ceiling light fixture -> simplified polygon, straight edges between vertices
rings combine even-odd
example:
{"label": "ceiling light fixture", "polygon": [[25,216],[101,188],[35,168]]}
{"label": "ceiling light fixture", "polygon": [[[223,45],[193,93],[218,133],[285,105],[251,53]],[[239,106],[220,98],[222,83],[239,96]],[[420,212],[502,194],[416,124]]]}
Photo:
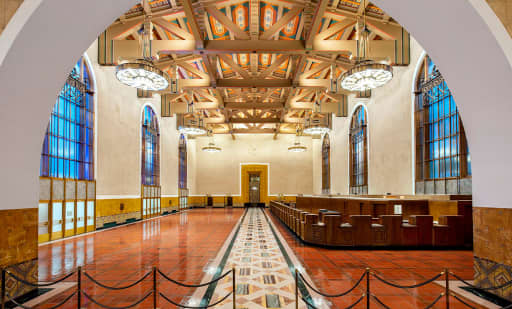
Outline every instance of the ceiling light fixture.
{"label": "ceiling light fixture", "polygon": [[[358,42],[358,53],[360,51],[364,54],[360,58],[359,53],[357,59],[361,58],[354,67],[347,71],[340,77],[341,83],[341,87],[346,90],[353,91],[366,91],[380,87],[388,83],[393,77],[393,67],[387,64],[380,63],[367,59],[369,55],[369,47],[370,41],[369,37],[370,33],[366,25],[366,14],[363,10],[363,22],[362,31],[357,26],[359,35]],[[367,0],[363,0],[360,5],[364,5],[366,7]]]}
{"label": "ceiling light fixture", "polygon": [[306,119],[305,127],[303,131],[304,134],[313,135],[321,135],[331,132],[329,127],[321,117],[321,113],[319,112],[320,104],[320,100],[318,90],[315,95],[315,100],[313,108],[314,109],[308,119]]}
{"label": "ceiling light fixture", "polygon": [[222,148],[216,145],[213,138],[213,134],[212,131],[209,131],[208,134],[210,137],[210,141],[207,146],[202,147],[202,151],[208,152],[211,153],[217,153],[222,151]]}
{"label": "ceiling light fixture", "polygon": [[307,151],[307,147],[301,143],[300,138],[301,140],[302,133],[299,127],[297,129],[296,135],[296,139],[293,145],[289,147],[288,146],[288,151],[296,153],[303,152]]}
{"label": "ceiling light fixture", "polygon": [[147,91],[159,91],[167,89],[169,85],[169,75],[155,66],[151,57],[151,43],[150,36],[152,25],[150,16],[146,16],[145,21],[141,30],[141,39],[140,43],[142,48],[142,55],[143,59],[139,59],[131,61],[123,62],[116,67],[116,78],[122,83],[128,86]]}
{"label": "ceiling light fixture", "polygon": [[182,124],[179,125],[179,132],[183,134],[196,136],[201,135],[207,134],[207,131],[203,124],[201,117],[196,116],[193,110],[193,103],[187,105],[188,112],[185,114],[183,116]]}

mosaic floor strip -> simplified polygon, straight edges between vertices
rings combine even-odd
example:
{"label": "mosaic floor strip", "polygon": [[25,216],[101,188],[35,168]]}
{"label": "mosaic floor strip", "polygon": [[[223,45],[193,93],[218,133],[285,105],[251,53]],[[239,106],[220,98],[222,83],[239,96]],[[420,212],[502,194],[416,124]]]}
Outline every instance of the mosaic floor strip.
{"label": "mosaic floor strip", "polygon": [[[249,209],[241,224],[239,231],[234,241],[225,265],[217,265],[223,269],[222,274],[235,267],[236,272],[236,308],[258,309],[263,308],[295,308],[295,280],[289,263],[292,261],[288,255],[294,253],[282,251],[283,245],[276,237],[264,213],[259,209]],[[217,302],[232,291],[232,277],[228,276],[218,283],[210,300],[210,304]],[[215,308],[233,308],[233,298],[230,297]],[[307,308],[304,302],[299,300],[299,309]]]}

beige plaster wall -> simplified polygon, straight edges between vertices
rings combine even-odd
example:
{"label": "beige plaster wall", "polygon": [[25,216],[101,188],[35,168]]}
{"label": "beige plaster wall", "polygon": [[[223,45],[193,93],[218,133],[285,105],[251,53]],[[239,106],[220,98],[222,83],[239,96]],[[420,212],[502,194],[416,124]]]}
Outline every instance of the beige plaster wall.
{"label": "beige plaster wall", "polygon": [[349,136],[350,120],[355,107],[362,103],[366,108],[368,115],[369,168],[368,181],[368,194],[383,194],[388,192],[395,194],[413,194],[413,152],[412,101],[413,97],[412,86],[416,66],[423,52],[422,47],[412,38],[411,43],[411,64],[406,67],[394,67],[394,78],[390,83],[373,91],[371,99],[358,99],[354,96],[349,97],[349,115],[345,118],[333,117],[333,127],[334,131],[331,135],[331,194],[348,194],[349,180]]}
{"label": "beige plaster wall", "polygon": [[227,194],[240,195],[240,175],[241,163],[269,163],[269,195],[286,194],[295,194],[299,193],[308,194],[313,194],[313,164],[312,143],[310,137],[302,137],[302,142],[308,147],[308,151],[301,153],[290,153],[287,149],[295,140],[295,135],[279,135],[277,140],[273,140],[273,134],[260,134],[256,135],[240,134],[236,136],[236,140],[232,140],[231,135],[215,135],[215,142],[223,148],[222,153],[208,153],[201,151],[201,147],[207,145],[210,140],[206,137],[196,138],[196,189],[193,194],[216,194],[223,195]]}
{"label": "beige plaster wall", "polygon": [[[144,105],[150,105],[156,113],[160,116],[160,96],[156,95],[150,99],[138,99],[135,89],[121,84],[115,77],[115,67],[101,66],[97,63],[97,41],[86,51],[93,68],[97,86],[96,93],[96,162],[97,198],[138,197],[141,193],[141,127],[142,113]],[[176,130],[176,118],[159,118],[161,154],[161,179],[162,195],[177,195],[178,165],[178,140],[179,136]]]}
{"label": "beige plaster wall", "polygon": [[312,140],[312,149],[313,171],[313,195],[322,195],[322,138],[316,138]]}

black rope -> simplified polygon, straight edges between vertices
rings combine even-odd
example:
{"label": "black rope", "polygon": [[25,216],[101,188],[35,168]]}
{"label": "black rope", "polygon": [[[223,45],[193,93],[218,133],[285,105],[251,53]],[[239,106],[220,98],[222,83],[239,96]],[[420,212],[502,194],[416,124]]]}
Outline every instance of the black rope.
{"label": "black rope", "polygon": [[512,304],[505,307],[500,308],[502,309],[511,309],[512,308]]}
{"label": "black rope", "polygon": [[[61,302],[54,306],[46,308],[49,309],[53,309],[57,308],[61,306],[69,300],[74,296],[76,295],[78,291],[77,290],[71,294],[67,297]],[[33,309],[33,307],[28,307],[23,305],[19,303],[13,298],[10,297],[8,293],[6,293],[6,295],[8,299],[7,301],[10,301],[15,304],[15,305],[24,309]]]}
{"label": "black rope", "polygon": [[191,287],[196,288],[210,285],[222,279],[232,272],[232,270],[227,271],[227,272],[216,279],[213,280],[209,282],[195,285],[191,284],[187,284],[176,281],[167,276],[159,270],[158,269],[158,273],[163,276],[166,280],[170,281],[178,285],[186,287]]}
{"label": "black rope", "polygon": [[97,301],[83,291],[82,292],[86,298],[87,298],[95,304],[103,308],[110,309],[126,309],[134,307],[138,305],[148,298],[148,297],[155,291],[151,290],[143,297],[134,303],[130,305],[126,306],[118,307],[113,307],[102,304]]}
{"label": "black rope", "polygon": [[433,302],[426,307],[425,308],[425,309],[429,309],[433,307],[445,294],[443,293],[441,293]]}
{"label": "black rope", "polygon": [[215,306],[221,303],[229,297],[233,292],[230,292],[224,297],[218,301],[210,305],[204,306],[188,306],[181,304],[176,303],[161,293],[159,293],[161,297],[162,297],[167,301],[172,304],[178,307],[184,308],[195,309],[207,308]]}
{"label": "black rope", "polygon": [[25,280],[13,274],[9,271],[7,271],[5,272],[16,280],[26,285],[32,286],[35,287],[46,287],[51,286],[60,282],[70,277],[76,273],[76,271],[73,272],[53,282],[41,284],[42,283],[33,283]]}
{"label": "black rope", "polygon": [[496,287],[482,288],[469,283],[469,282],[466,281],[452,272],[449,273],[454,276],[456,279],[473,288],[474,288],[486,291],[487,290],[495,290],[499,289],[512,285],[512,280],[502,284]]}
{"label": "black rope", "polygon": [[307,300],[303,297],[301,295],[301,299],[306,303],[306,305],[314,309],[318,309],[317,307],[312,304]]}
{"label": "black rope", "polygon": [[387,309],[392,309],[386,305],[378,298],[375,295],[371,294],[369,295],[374,299],[383,307]]}
{"label": "black rope", "polygon": [[396,288],[406,289],[417,288],[423,286],[432,282],[436,280],[442,276],[444,274],[442,273],[441,273],[426,281],[418,284],[412,285],[399,285],[386,280],[375,273],[372,273],[374,276],[376,278],[382,282],[388,285],[392,286]]}
{"label": "black rope", "polygon": [[312,290],[316,293],[325,297],[331,298],[340,297],[348,294],[354,290],[361,282],[366,275],[366,272],[364,272],[357,282],[356,281],[355,285],[348,290],[342,293],[338,294],[327,294],[323,293],[316,289],[305,279],[301,273],[299,273],[299,275],[305,284]]}
{"label": "black rope", "polygon": [[98,281],[85,272],[83,274],[93,282],[101,287],[112,290],[122,290],[130,288],[138,284],[144,280],[150,275],[152,274],[152,271],[150,271],[143,276],[143,277],[131,284],[121,287],[114,287],[103,284]]}
{"label": "black rope", "polygon": [[349,306],[344,309],[350,309],[354,307],[364,299],[366,295],[364,294],[362,294],[362,295],[356,302]]}
{"label": "black rope", "polygon": [[452,296],[457,300],[468,307],[474,309],[476,309],[476,307],[474,307],[469,304],[454,294],[449,294]]}

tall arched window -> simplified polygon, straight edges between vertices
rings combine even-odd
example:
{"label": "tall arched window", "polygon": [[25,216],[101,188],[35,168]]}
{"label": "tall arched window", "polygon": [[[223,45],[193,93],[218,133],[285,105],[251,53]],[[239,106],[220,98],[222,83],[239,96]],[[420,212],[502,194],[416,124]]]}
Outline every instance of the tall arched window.
{"label": "tall arched window", "polygon": [[188,200],[187,177],[187,147],[185,135],[181,133],[179,140],[179,177],[178,181],[179,189],[178,187],[179,197],[179,208],[182,209],[188,207]]}
{"label": "tall arched window", "polygon": [[60,93],[52,111],[45,137],[42,151],[40,169],[40,176],[47,177],[75,179],[90,180],[94,179],[94,113],[93,88],[91,82],[89,68],[81,57],[73,69]]}
{"label": "tall arched window", "polygon": [[179,189],[186,189],[187,187],[187,149],[186,140],[185,136],[182,134],[180,135],[179,144]]}
{"label": "tall arched window", "polygon": [[415,122],[416,150],[416,193],[438,194],[471,193],[471,163],[467,141],[457,107],[446,82],[431,59],[427,56],[422,62],[420,71],[416,81]]}
{"label": "tall arched window", "polygon": [[142,184],[156,186],[160,185],[159,145],[159,136],[160,138],[157,115],[150,106],[145,106],[143,111],[142,132]]}
{"label": "tall arched window", "polygon": [[352,116],[350,130],[350,194],[368,194],[368,166],[367,149],[368,145],[367,138],[367,118],[365,106],[359,105]]}
{"label": "tall arched window", "polygon": [[160,147],[159,140],[160,136],[159,131],[158,118],[155,112],[150,106],[146,105],[143,110],[141,134],[142,139],[141,166],[142,198],[142,218],[149,218],[159,215],[161,212],[160,167]]}
{"label": "tall arched window", "polygon": [[322,193],[325,194],[329,194],[330,192],[330,144],[329,135],[325,134],[323,138],[322,149]]}
{"label": "tall arched window", "polygon": [[94,230],[96,226],[95,204],[96,194],[96,184],[94,180],[94,94],[92,72],[82,56],[75,65],[68,77],[64,86],[58,96],[50,117],[43,144],[40,163],[39,222],[39,241],[43,242]]}

